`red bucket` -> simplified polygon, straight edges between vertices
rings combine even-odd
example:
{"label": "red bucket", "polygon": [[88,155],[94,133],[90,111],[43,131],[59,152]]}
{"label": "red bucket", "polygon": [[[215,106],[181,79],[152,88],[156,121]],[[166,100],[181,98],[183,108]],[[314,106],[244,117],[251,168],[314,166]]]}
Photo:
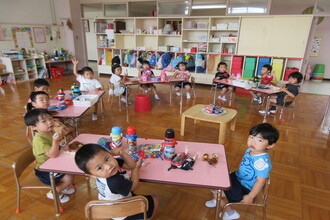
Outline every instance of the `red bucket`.
{"label": "red bucket", "polygon": [[138,94],[137,96],[136,94],[135,101],[135,112],[147,112],[151,111],[151,105],[149,96],[146,94]]}

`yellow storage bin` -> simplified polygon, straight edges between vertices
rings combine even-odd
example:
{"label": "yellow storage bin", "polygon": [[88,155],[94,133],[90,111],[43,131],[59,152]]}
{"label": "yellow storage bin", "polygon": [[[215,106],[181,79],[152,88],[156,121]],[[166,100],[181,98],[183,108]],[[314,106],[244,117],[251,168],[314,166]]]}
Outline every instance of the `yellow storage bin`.
{"label": "yellow storage bin", "polygon": [[276,78],[276,80],[281,80],[282,78],[284,63],[284,59],[280,59],[276,58],[272,60],[272,64],[273,70],[275,74]]}

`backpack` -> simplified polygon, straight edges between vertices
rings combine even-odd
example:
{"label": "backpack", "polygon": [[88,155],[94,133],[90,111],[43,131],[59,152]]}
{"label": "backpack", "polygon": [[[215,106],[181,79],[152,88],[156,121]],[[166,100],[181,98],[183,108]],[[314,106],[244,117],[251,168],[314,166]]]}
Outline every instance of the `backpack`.
{"label": "backpack", "polygon": [[205,68],[205,62],[204,58],[202,54],[198,54],[195,61],[196,67],[197,72],[204,73],[206,69]]}
{"label": "backpack", "polygon": [[155,67],[156,65],[156,57],[153,53],[150,57],[149,63],[150,61],[150,66]]}
{"label": "backpack", "polygon": [[163,54],[162,57],[161,63],[163,68],[165,68],[170,64],[172,57],[170,54],[170,53],[167,52]]}
{"label": "backpack", "polygon": [[184,60],[184,56],[182,55],[178,55],[178,56],[172,59],[171,64],[172,68],[178,68],[178,64],[181,62],[182,62],[186,61]]}
{"label": "backpack", "polygon": [[187,70],[190,71],[194,71],[195,69],[195,61],[193,57],[189,55],[186,55],[185,57],[185,61],[187,64]]}

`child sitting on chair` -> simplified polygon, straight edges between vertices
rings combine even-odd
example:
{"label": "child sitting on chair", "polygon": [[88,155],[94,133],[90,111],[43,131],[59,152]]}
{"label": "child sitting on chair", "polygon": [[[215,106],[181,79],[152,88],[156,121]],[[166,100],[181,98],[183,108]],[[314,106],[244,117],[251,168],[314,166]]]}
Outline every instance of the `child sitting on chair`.
{"label": "child sitting on chair", "polygon": [[190,82],[189,81],[191,75],[189,71],[187,69],[187,63],[185,62],[179,62],[179,70],[174,70],[174,77],[177,78],[184,78],[185,80],[185,82],[181,83],[180,82],[175,85],[175,90],[177,95],[180,96],[181,96],[181,94],[180,90],[182,86],[184,87],[186,91],[186,95],[187,99],[190,99],[191,97],[190,92],[192,88],[192,86]]}
{"label": "child sitting on chair", "polygon": [[[275,81],[276,79],[275,75],[271,73],[272,71],[272,66],[268,64],[264,64],[261,70],[261,79],[260,84],[263,85],[270,85],[273,80]],[[250,93],[253,97],[253,101],[258,101],[259,104],[262,104],[263,99],[262,98],[262,93],[259,93],[254,91],[250,91]]]}
{"label": "child sitting on chair", "polygon": [[[77,59],[73,59],[72,62],[74,66],[73,68],[74,70],[74,74],[77,78],[76,77],[77,80],[80,84],[80,91],[86,91],[101,90],[102,88],[102,86],[98,80],[94,79],[94,74],[93,70],[89,67],[84,67],[82,70],[78,71],[77,66],[79,62]],[[94,106],[94,111],[92,114],[92,120],[96,120],[98,119],[97,116],[98,105],[97,102]]]}
{"label": "child sitting on chair", "polygon": [[36,79],[33,84],[33,91],[43,91],[47,93],[48,93],[49,87],[50,86],[48,82],[49,81],[44,80],[46,79],[39,78],[41,79]]}
{"label": "child sitting on chair", "polygon": [[[111,88],[109,91],[110,94],[118,96],[120,95],[121,97],[121,101],[125,103],[129,103],[128,102],[126,98],[126,93],[129,91],[127,91],[126,87],[121,84],[125,83],[125,82],[128,75],[127,71],[121,79],[120,75],[122,74],[122,67],[118,64],[116,64],[112,66],[112,72],[113,74],[111,75],[110,82],[111,83],[114,85],[114,89],[112,90]],[[129,92],[127,95],[128,98]]]}
{"label": "child sitting on chair", "polygon": [[[46,92],[40,91],[36,91],[38,92],[33,92],[30,94],[30,98],[31,102],[27,104],[27,108],[26,106],[27,112],[28,112],[35,108],[42,109],[46,109],[46,110],[50,107],[50,103],[49,96]],[[54,118],[55,128],[56,130],[60,128],[61,129],[63,129],[63,132],[64,136],[71,135],[72,139],[76,137],[76,129],[73,127],[69,125],[64,124],[64,123],[61,119],[55,118]],[[54,116],[55,117],[56,117],[56,112]]]}
{"label": "child sitting on chair", "polygon": [[[217,67],[217,71],[218,71],[215,75],[215,77],[213,81],[214,83],[214,80],[218,80],[227,79],[230,77],[230,74],[226,72],[227,68],[227,64],[224,62],[220,62]],[[225,96],[225,95],[228,90],[233,91],[233,87],[219,83],[218,82],[217,87],[220,91],[221,95],[217,98],[224,100],[222,101],[226,101],[227,100]]]}
{"label": "child sitting on chair", "polygon": [[[284,102],[285,95],[286,96],[290,96],[288,97],[294,98],[298,95],[299,91],[299,84],[302,80],[303,79],[303,75],[299,72],[294,72],[289,75],[289,80],[288,78],[289,83],[282,85],[281,89],[283,92],[278,95],[271,98],[270,101],[273,105],[267,114],[271,114],[269,113],[275,114],[277,110],[276,105],[283,106],[287,106],[291,104],[292,102],[293,101]],[[259,113],[264,114],[267,112],[264,110],[260,110]]]}
{"label": "child sitting on chair", "polygon": [[[136,195],[132,191],[136,190],[139,184],[139,173],[141,165],[139,160],[136,164],[134,161],[124,150],[119,148],[113,149],[110,152],[101,146],[96,144],[86,144],[77,151],[75,155],[75,161],[78,167],[87,174],[87,175],[96,179],[96,184],[99,192],[98,196],[99,200],[118,200]],[[148,201],[148,205],[147,218],[151,220],[158,206],[158,199],[152,196],[149,195],[145,196]],[[143,213],[141,213],[136,215],[127,217],[117,218],[115,220],[119,220],[123,219],[128,220],[143,219]],[[129,174],[121,169],[131,170],[131,177],[129,180]],[[120,159],[113,156],[120,156]]]}
{"label": "child sitting on chair", "polygon": [[[139,77],[140,79],[143,75],[147,75],[148,80],[149,79],[155,77],[153,72],[150,68],[150,64],[149,61],[143,61],[142,64],[142,70],[139,70]],[[155,98],[158,102],[160,99],[157,93],[156,87],[151,83],[147,83],[149,84],[143,84],[140,86],[144,89],[144,93],[146,93],[148,92],[148,88],[152,88],[150,89],[154,92]]]}
{"label": "child sitting on chair", "polygon": [[[54,133],[53,130],[55,125],[51,113],[46,109],[33,109],[25,114],[24,119],[26,125],[36,132],[32,142],[33,151],[36,161],[35,168],[35,174],[39,179],[43,183],[47,185],[51,185],[49,174],[49,172],[38,171],[39,166],[45,162],[49,158],[54,158],[59,155],[60,147],[60,142],[63,138],[63,134],[60,130],[58,133]],[[70,187],[73,183],[73,176],[68,174],[63,174],[57,173],[55,177],[56,190],[59,194],[58,195],[61,202],[62,203],[68,202],[71,198],[63,194],[73,194],[75,191],[75,189]],[[55,199],[51,190],[46,194],[48,199]]]}
{"label": "child sitting on chair", "polygon": [[[232,185],[231,189],[224,192],[229,203],[241,202],[242,203],[249,204],[253,203],[254,198],[256,197],[265,185],[267,180],[269,177],[269,173],[272,168],[272,165],[268,151],[269,150],[274,147],[279,137],[279,133],[277,129],[270,124],[266,123],[262,123],[255,126],[250,129],[247,144],[248,148],[246,151],[238,170],[235,172],[230,173],[231,185]],[[227,206],[227,210],[222,210],[220,217],[223,215],[223,220],[239,219],[240,217],[239,213],[234,210],[231,206]],[[205,205],[208,207],[216,207],[216,195],[214,199],[206,202]],[[221,206],[224,208],[225,202],[221,197]]]}

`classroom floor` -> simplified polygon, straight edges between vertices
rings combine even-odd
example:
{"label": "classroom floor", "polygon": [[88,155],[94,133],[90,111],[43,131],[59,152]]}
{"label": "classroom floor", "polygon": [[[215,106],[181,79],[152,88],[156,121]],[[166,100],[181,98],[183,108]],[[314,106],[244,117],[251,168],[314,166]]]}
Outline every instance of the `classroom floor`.
{"label": "classroom floor", "polygon": [[311,94],[326,95],[330,96],[330,80],[326,79],[328,80],[324,80],[321,82],[316,82],[311,80],[309,81],[304,81],[303,85],[301,87],[300,92],[305,93]]}
{"label": "classroom floor", "polygon": [[[267,121],[276,126],[280,131],[280,140],[270,152],[273,165],[271,173],[271,185],[269,195],[269,204],[267,208],[267,219],[272,220],[330,219],[330,142],[329,138],[330,120],[330,112],[323,118],[324,111],[328,100],[328,96],[301,94],[297,97],[296,112],[296,119],[292,121],[290,110],[286,111],[285,122],[281,122],[278,117],[272,117]],[[97,191],[93,180],[88,180],[83,177],[76,177],[77,193],[71,196],[71,201],[64,204],[64,211],[60,217],[55,217],[53,202],[45,197],[47,190],[28,190],[22,193],[21,202],[21,214],[15,214],[16,196],[16,187],[11,167],[12,163],[21,151],[29,146],[25,132],[26,128],[22,119],[27,98],[31,89],[32,82],[25,82],[14,85],[4,85],[0,87],[0,100],[2,104],[0,112],[0,139],[2,143],[0,154],[0,188],[1,196],[0,205],[1,209],[0,219],[84,219],[84,207],[87,202],[97,198]],[[166,128],[174,128],[178,140],[199,142],[216,143],[218,139],[218,125],[202,122],[195,125],[191,119],[186,122],[186,132],[184,137],[180,136],[180,127],[179,98],[175,97],[170,107],[168,94],[169,86],[156,86],[160,93],[161,101],[152,101],[152,112],[146,113],[134,113],[134,104],[130,105],[127,116],[124,106],[119,110],[116,102],[111,109],[107,102],[107,95],[103,97],[106,104],[106,118],[95,121],[91,121],[91,111],[87,112],[79,122],[79,133],[109,134],[112,126],[121,126],[125,128],[130,125],[136,125],[139,137],[163,139]],[[215,214],[215,208],[211,209],[204,206],[204,202],[211,198],[211,192],[206,189],[159,184],[141,183],[136,194],[151,194],[157,196],[161,202],[155,220],[212,220]],[[238,110],[238,118],[235,132],[228,131],[225,145],[230,171],[235,171],[238,167],[246,148],[246,144],[249,128],[258,123],[262,123],[262,117],[257,113],[258,107],[257,103],[250,104],[251,96],[244,94],[236,94],[234,103],[232,107]],[[197,99],[183,100],[183,111],[195,104],[207,104],[211,102],[209,96],[210,87],[204,86],[197,86]],[[74,76],[67,76],[63,78],[50,80],[51,88],[50,94],[54,95],[58,88],[70,89],[71,83],[75,81]],[[242,219],[261,219],[262,214],[261,210],[238,208]],[[101,76],[101,83],[107,88],[108,76]],[[132,100],[137,89],[133,89]]]}

